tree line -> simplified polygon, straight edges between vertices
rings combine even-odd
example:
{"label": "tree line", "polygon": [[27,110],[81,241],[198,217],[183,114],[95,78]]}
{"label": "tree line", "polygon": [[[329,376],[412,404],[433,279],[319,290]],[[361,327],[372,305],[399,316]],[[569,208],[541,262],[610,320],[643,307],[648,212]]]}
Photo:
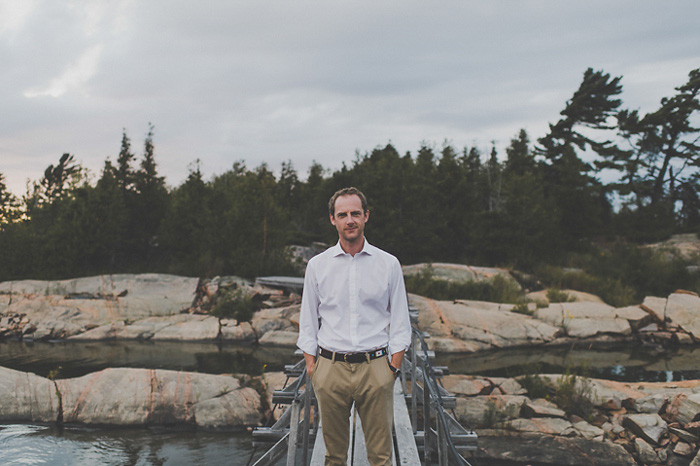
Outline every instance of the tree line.
{"label": "tree line", "polygon": [[645,114],[622,107],[622,78],[588,68],[581,83],[547,133],[533,141],[524,129],[512,138],[503,155],[493,148],[421,145],[415,152],[400,153],[390,144],[359,154],[333,172],[315,162],[302,178],[289,160],[275,173],[264,163],[252,169],[239,160],[226,172],[205,180],[197,162],[184,182],[170,189],[155,164],[154,128],[150,125],[140,156],[136,156],[125,130],[115,162],[107,159],[97,181],[90,181],[72,154],[64,153],[20,199],[8,191],[0,173],[0,280],[61,278],[120,272],[165,272],[196,276],[232,274],[248,277],[296,273],[284,248],[291,244],[334,243],[334,229],[329,225],[326,202],[334,191],[344,186],[358,186],[368,196],[372,213],[367,229],[368,240],[396,255],[403,263],[448,262],[510,267],[529,272],[545,265],[577,266],[622,244],[636,244],[664,239],[675,233],[700,231],[700,153],[698,124],[700,69],[693,70],[671,97],[662,99],[657,109]]}

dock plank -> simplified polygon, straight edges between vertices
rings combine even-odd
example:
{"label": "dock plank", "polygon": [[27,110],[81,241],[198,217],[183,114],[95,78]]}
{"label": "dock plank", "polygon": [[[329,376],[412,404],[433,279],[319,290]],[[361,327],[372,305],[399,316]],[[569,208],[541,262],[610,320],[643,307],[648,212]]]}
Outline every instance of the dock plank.
{"label": "dock plank", "polygon": [[325,462],[325,458],[326,450],[325,444],[323,440],[322,430],[322,426],[319,427],[314,445],[312,456],[310,462],[310,466],[323,466]]}
{"label": "dock plank", "polygon": [[354,439],[354,450],[353,461],[348,463],[354,466],[370,466],[367,453],[364,434],[359,414],[353,409],[353,416],[355,420]]}
{"label": "dock plank", "polygon": [[414,436],[408,409],[405,402],[402,387],[398,379],[394,387],[394,428],[397,450],[399,454],[399,461],[394,460],[394,464],[404,466],[420,466],[420,460],[418,451]]}

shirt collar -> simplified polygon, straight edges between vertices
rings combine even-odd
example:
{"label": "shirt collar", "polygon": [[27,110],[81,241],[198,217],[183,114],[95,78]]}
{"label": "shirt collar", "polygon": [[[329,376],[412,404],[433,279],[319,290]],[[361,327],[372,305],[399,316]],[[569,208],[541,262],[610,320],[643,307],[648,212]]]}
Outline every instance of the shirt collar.
{"label": "shirt collar", "polygon": [[[372,255],[374,251],[374,247],[369,243],[365,236],[363,247],[361,251],[357,254],[363,254]],[[332,255],[335,257],[347,254],[342,248],[339,240],[332,248]]]}

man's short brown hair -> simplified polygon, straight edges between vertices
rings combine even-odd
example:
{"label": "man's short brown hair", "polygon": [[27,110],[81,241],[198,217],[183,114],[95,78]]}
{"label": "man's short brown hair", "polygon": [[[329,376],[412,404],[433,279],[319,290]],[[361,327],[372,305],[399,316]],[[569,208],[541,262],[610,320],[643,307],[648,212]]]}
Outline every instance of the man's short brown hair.
{"label": "man's short brown hair", "polygon": [[335,212],[335,203],[339,196],[356,195],[360,198],[363,210],[366,213],[368,209],[367,201],[365,195],[358,189],[354,187],[348,187],[337,191],[332,196],[329,201],[328,207],[330,216],[333,217]]}

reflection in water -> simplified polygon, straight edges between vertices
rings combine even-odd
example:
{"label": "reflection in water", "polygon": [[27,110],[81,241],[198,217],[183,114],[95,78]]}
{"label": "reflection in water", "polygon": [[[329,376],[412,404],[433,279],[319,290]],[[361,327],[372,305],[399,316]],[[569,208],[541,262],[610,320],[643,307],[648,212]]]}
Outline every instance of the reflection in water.
{"label": "reflection in water", "polygon": [[497,377],[514,377],[528,373],[548,373],[557,374],[564,373],[568,370],[583,370],[588,376],[619,381],[633,381],[664,382],[700,379],[700,369],[697,362],[700,358],[700,348],[679,346],[674,348],[649,347],[633,344],[629,345],[604,346],[539,347],[508,349],[474,354],[448,355],[438,355],[435,359],[435,365],[448,366],[451,374],[467,374]]}
{"label": "reflection in water", "polygon": [[[252,439],[249,433],[226,433],[137,428],[127,429],[102,429],[75,427],[64,428],[24,425],[0,425],[0,465],[79,465],[114,465],[125,466],[168,465],[246,465],[253,452]],[[0,342],[0,365],[25,372],[32,372],[45,377],[52,373],[60,378],[76,377],[111,367],[127,367],[178,370],[217,374],[226,373],[240,373],[258,375],[265,371],[281,371],[285,365],[297,361],[292,348],[266,348],[226,344],[182,342],[47,342],[25,343],[14,341]]]}
{"label": "reflection in water", "polygon": [[122,466],[151,465],[246,465],[253,452],[251,435],[247,433],[213,433],[160,431],[148,429],[118,429],[102,430],[82,428],[65,428],[60,430],[54,427],[23,425],[0,425],[0,465],[34,465],[71,466],[118,465]]}
{"label": "reflection in water", "polygon": [[[233,373],[259,375],[264,372],[283,371],[284,365],[297,362],[301,357],[294,356],[294,348],[193,342],[114,341],[100,342],[46,342],[26,343],[15,341],[0,341],[0,365],[25,372],[32,372],[45,377],[52,373],[61,378],[77,377],[110,367],[128,367],[179,370],[214,374]],[[542,373],[565,373],[568,369],[584,368],[590,376],[621,381],[673,381],[700,378],[700,371],[697,362],[700,358],[700,348],[679,346],[674,348],[647,347],[636,344],[621,346],[596,346],[538,347],[507,349],[473,354],[443,354],[436,357],[434,364],[449,367],[450,373],[508,377],[513,377],[536,370]]]}
{"label": "reflection in water", "polygon": [[[63,428],[23,425],[0,425],[0,465],[108,465],[131,466],[162,465],[246,465],[253,452],[258,457],[263,451],[254,452],[250,434],[162,430],[141,428],[125,429]],[[0,366],[45,376],[52,372],[62,378],[77,377],[109,367],[133,367],[193,371],[205,373],[242,373],[257,375],[265,371],[281,371],[284,365],[299,361],[291,348],[270,348],[209,343],[161,342],[48,342],[27,343],[7,341],[0,343]],[[590,376],[623,381],[669,381],[700,378],[697,362],[700,358],[700,348],[684,347],[665,349],[629,345],[613,347],[545,347],[509,349],[475,354],[439,355],[433,364],[449,367],[451,373],[512,377],[536,371],[542,373],[563,373],[568,369],[584,367]]]}
{"label": "reflection in water", "polygon": [[123,367],[180,370],[215,374],[230,373],[242,373],[252,375],[260,375],[264,371],[281,371],[285,365],[296,361],[291,348],[248,346],[230,344],[187,342],[118,341],[96,342],[72,342],[68,341],[27,343],[15,341],[0,342],[0,366],[36,374],[45,377],[52,372],[60,378],[68,378],[80,376],[110,367]]}

